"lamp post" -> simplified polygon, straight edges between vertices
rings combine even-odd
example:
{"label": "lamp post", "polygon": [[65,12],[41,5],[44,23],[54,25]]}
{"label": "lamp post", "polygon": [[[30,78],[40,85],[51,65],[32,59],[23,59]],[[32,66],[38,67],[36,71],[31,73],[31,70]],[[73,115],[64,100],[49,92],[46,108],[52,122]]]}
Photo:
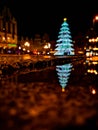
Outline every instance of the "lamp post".
{"label": "lamp post", "polygon": [[27,40],[24,44],[25,49],[28,54],[30,51],[30,44]]}
{"label": "lamp post", "polygon": [[98,35],[98,14],[94,16],[93,21],[93,29],[96,34],[97,37]]}
{"label": "lamp post", "polygon": [[46,51],[45,50],[46,55],[48,53],[50,53],[51,44],[50,43],[46,43],[44,46],[44,48]]}
{"label": "lamp post", "polygon": [[93,19],[93,28],[96,21],[97,23],[98,21],[98,15],[96,15]]}

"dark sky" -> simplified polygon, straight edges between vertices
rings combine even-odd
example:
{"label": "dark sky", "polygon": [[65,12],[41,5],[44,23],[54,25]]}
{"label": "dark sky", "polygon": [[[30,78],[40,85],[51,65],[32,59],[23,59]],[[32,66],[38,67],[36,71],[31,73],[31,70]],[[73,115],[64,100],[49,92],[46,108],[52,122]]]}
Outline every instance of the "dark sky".
{"label": "dark sky", "polygon": [[12,13],[16,19],[18,23],[18,35],[20,36],[24,35],[23,36],[33,37],[34,35],[34,34],[38,33],[41,35],[45,34],[43,33],[48,33],[49,35],[51,40],[53,40],[57,39],[58,33],[58,32],[63,21],[63,17],[67,17],[70,28],[70,30],[72,34],[72,36],[74,36],[78,34],[78,32],[82,32],[83,33],[87,30],[92,26],[92,20],[95,15],[98,14],[98,0],[76,0],[39,0],[0,0],[0,8],[2,8],[2,6],[6,4],[10,9]]}

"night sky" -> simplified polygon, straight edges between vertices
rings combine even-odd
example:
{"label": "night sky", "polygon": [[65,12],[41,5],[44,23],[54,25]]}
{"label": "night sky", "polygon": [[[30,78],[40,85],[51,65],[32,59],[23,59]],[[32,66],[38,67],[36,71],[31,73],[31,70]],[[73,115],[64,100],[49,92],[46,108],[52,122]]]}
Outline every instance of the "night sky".
{"label": "night sky", "polygon": [[20,0],[0,0],[0,8],[1,8],[5,5],[6,5],[10,8],[11,12],[16,19],[18,23],[18,35],[21,36],[27,36],[31,38],[31,37],[33,38],[36,33],[43,35],[44,33],[48,33],[50,37],[51,40],[56,40],[58,35],[58,32],[63,21],[63,17],[67,17],[71,33],[72,33],[72,36],[74,36],[78,34],[80,32],[85,33],[92,25],[92,20],[95,15],[98,14],[98,0],[81,0],[77,1],[73,0],[60,0],[56,1],[50,0],[34,0],[36,1],[30,0],[24,0],[26,1]]}

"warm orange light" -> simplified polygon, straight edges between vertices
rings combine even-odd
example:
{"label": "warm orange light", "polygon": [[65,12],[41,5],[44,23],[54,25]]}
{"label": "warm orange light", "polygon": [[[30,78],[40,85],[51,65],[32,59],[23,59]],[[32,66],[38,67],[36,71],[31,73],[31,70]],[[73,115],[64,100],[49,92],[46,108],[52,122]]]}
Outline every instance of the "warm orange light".
{"label": "warm orange light", "polygon": [[93,93],[91,94],[96,94],[96,90],[94,89],[93,88],[91,92]]}
{"label": "warm orange light", "polygon": [[62,88],[62,92],[66,91],[64,90],[66,89]]}
{"label": "warm orange light", "polygon": [[29,42],[25,42],[24,45],[28,47],[30,46],[30,43]]}
{"label": "warm orange light", "polygon": [[95,20],[98,20],[98,16],[95,16]]}
{"label": "warm orange light", "polygon": [[98,22],[98,15],[96,15],[93,19],[93,24],[96,22]]}

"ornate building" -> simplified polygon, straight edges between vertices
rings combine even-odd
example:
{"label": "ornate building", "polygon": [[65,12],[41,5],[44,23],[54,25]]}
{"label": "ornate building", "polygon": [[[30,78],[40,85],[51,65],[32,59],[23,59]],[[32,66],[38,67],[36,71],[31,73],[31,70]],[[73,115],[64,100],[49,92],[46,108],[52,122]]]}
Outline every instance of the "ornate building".
{"label": "ornate building", "polygon": [[14,50],[17,46],[17,22],[13,16],[12,16],[10,11],[9,8],[5,7],[4,7],[2,11],[0,13],[0,53],[8,53],[9,52],[10,54],[10,51],[7,50],[9,50],[14,48]]}
{"label": "ornate building", "polygon": [[[28,37],[24,38],[26,37],[21,37],[21,39],[19,39],[17,31],[18,25],[17,27],[17,22],[16,20],[12,15],[9,8],[5,6],[0,12],[0,55],[1,53],[6,54],[10,53],[13,54],[23,54],[28,53],[41,54],[45,51],[50,50],[50,46],[48,47],[47,44],[49,44],[49,35],[46,33],[42,35],[44,36],[40,36],[40,34],[35,34],[34,38],[29,39]],[[44,48],[47,46],[48,48]]]}

